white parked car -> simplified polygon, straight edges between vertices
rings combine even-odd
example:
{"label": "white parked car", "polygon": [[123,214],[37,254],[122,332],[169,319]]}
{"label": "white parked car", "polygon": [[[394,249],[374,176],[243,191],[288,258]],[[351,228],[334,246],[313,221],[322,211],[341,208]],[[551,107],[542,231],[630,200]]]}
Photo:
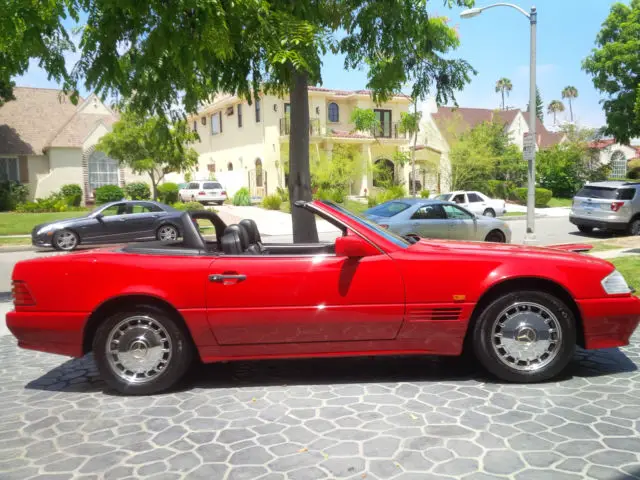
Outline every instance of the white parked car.
{"label": "white parked car", "polygon": [[227,199],[227,193],[220,183],[216,181],[204,180],[202,181],[192,181],[186,184],[183,188],[179,190],[178,194],[180,201],[185,202],[193,201],[203,203],[201,204],[216,203],[221,206]]}
{"label": "white parked car", "polygon": [[492,217],[501,216],[506,213],[506,203],[504,200],[492,199],[480,192],[476,191],[456,191],[435,196],[438,200],[449,201],[457,204],[476,214]]}

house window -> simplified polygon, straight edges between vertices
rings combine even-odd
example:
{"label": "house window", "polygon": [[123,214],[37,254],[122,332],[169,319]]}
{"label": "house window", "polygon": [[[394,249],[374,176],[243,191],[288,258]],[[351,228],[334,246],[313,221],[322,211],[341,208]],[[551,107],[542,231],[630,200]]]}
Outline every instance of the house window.
{"label": "house window", "polygon": [[242,104],[238,104],[237,107],[237,116],[238,126],[240,129],[243,125],[242,110]]}
{"label": "house window", "polygon": [[380,125],[377,132],[375,136],[379,137],[383,137],[390,138],[392,130],[391,125],[392,114],[391,110],[387,110],[375,109],[374,111],[377,119]]}
{"label": "house window", "polygon": [[258,97],[255,102],[255,115],[256,123],[260,123],[261,121],[261,101]]}
{"label": "house window", "polygon": [[227,166],[227,170],[229,171],[233,171],[233,166],[232,162],[229,162]]}
{"label": "house window", "polygon": [[625,178],[627,173],[627,161],[624,153],[620,151],[617,151],[612,154],[611,161],[612,177],[617,178]]}
{"label": "house window", "polygon": [[109,157],[107,157],[105,153],[99,151],[95,151],[89,156],[88,163],[88,177],[90,190],[91,192],[100,187],[106,185],[119,185],[119,170],[117,161]]}
{"label": "house window", "polygon": [[255,163],[256,171],[255,169],[256,181],[256,187],[262,187],[263,185],[263,173],[262,162],[260,158],[256,158]]}
{"label": "house window", "polygon": [[211,116],[211,131],[212,135],[216,135],[222,133],[222,117],[221,112],[218,112]]}
{"label": "house window", "polygon": [[339,109],[338,105],[334,102],[333,102],[329,104],[328,109],[328,120],[331,122],[339,122]]}
{"label": "house window", "polygon": [[197,132],[197,120],[194,120],[193,123],[193,132]]}
{"label": "house window", "polygon": [[284,106],[284,110],[285,116],[290,116],[291,111],[291,107],[290,103],[285,103]]}
{"label": "house window", "polygon": [[7,181],[20,182],[19,173],[18,158],[0,158],[0,181]]}

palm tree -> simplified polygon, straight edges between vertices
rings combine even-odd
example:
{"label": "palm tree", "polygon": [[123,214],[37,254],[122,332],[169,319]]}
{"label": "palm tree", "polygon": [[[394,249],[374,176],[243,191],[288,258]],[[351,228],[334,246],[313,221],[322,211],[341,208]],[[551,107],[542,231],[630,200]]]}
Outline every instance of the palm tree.
{"label": "palm tree", "polygon": [[569,103],[570,111],[570,116],[571,122],[573,122],[572,101],[572,99],[574,99],[578,97],[578,91],[576,87],[572,86],[566,86],[562,91],[562,98],[564,99],[568,99]]}
{"label": "palm tree", "polygon": [[561,101],[557,100],[554,100],[549,103],[547,111],[549,114],[553,114],[554,124],[555,126],[556,122],[556,114],[559,112],[563,112],[565,109],[564,105]]}
{"label": "palm tree", "polygon": [[513,87],[510,79],[503,77],[496,82],[495,92],[501,93],[502,99],[502,110],[505,110],[505,91],[508,96]]}

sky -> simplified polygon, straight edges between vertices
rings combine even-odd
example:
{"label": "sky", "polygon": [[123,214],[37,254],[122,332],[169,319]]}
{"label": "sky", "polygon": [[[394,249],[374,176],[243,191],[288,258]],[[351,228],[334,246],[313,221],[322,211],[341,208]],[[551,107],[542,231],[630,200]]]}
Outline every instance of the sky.
{"label": "sky", "polygon": [[[605,117],[600,105],[601,96],[594,88],[590,77],[581,70],[581,62],[593,49],[596,37],[615,0],[538,0],[535,4],[538,12],[537,57],[537,82],[545,107],[552,100],[561,100],[561,90],[570,84],[578,89],[579,96],[574,102],[574,119],[582,126],[595,128],[605,124]],[[502,7],[490,9],[471,19],[460,19],[461,8],[448,9],[442,0],[430,0],[428,8],[432,14],[448,17],[451,25],[457,27],[462,45],[451,56],[467,60],[478,72],[456,98],[460,107],[498,108],[501,102],[500,95],[495,92],[495,81],[505,76],[512,81],[513,89],[505,102],[509,107],[525,109],[528,102],[529,88],[529,21],[514,9]],[[323,58],[323,87],[353,90],[365,88],[367,80],[365,71],[345,71],[343,56],[328,55]],[[27,73],[15,79],[17,85],[24,86],[57,88],[56,82],[48,79],[45,72],[32,62]],[[565,112],[557,116],[558,122],[569,119],[569,104],[565,101]],[[78,54],[69,54],[66,65],[71,68],[78,58]],[[516,4],[528,11],[533,4],[515,0]],[[491,1],[476,0],[476,6],[489,5]],[[552,125],[552,117],[547,115],[545,125]]]}

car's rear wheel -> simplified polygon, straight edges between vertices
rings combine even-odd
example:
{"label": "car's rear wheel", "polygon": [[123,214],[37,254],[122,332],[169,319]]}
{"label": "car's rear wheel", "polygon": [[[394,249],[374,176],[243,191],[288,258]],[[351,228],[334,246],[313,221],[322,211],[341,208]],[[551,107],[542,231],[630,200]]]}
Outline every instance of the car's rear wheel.
{"label": "car's rear wheel", "polygon": [[486,209],[483,213],[484,216],[492,217],[496,217],[496,214],[494,210],[490,208],[488,209]]}
{"label": "car's rear wheel", "polygon": [[218,206],[219,204],[220,206],[224,204],[224,201],[218,201],[216,202]]}
{"label": "car's rear wheel", "polygon": [[485,241],[488,242],[501,243],[505,243],[506,239],[504,234],[501,231],[497,230],[493,230],[486,236]]}
{"label": "car's rear wheel", "polygon": [[640,235],[640,218],[633,218],[629,223],[628,228],[627,230],[629,235],[634,235],[632,236]]}
{"label": "car's rear wheel", "polygon": [[59,231],[58,231],[53,235],[53,239],[52,244],[55,249],[61,251],[71,251],[77,248],[79,242],[79,238],[77,234],[70,230],[64,229]]}
{"label": "car's rear wheel", "polygon": [[159,227],[156,234],[157,239],[161,241],[173,241],[178,239],[179,235],[177,228],[171,225],[164,225]]}
{"label": "car's rear wheel", "polygon": [[593,227],[582,225],[578,225],[578,230],[582,233],[590,233],[593,231]]}
{"label": "car's rear wheel", "polygon": [[571,359],[575,350],[576,340],[575,318],[571,310],[558,298],[548,293],[533,291],[521,291],[503,295],[495,300],[482,311],[475,325],[473,333],[473,342],[475,354],[486,369],[501,379],[512,382],[535,382],[547,380],[559,374],[566,366]]}
{"label": "car's rear wheel", "polygon": [[192,344],[188,335],[180,325],[164,311],[148,306],[137,306],[129,311],[116,314],[106,319],[99,327],[93,340],[93,348],[94,358],[102,378],[108,386],[122,393],[132,395],[141,395],[154,394],[171,388],[182,379],[192,362],[194,354]]}

